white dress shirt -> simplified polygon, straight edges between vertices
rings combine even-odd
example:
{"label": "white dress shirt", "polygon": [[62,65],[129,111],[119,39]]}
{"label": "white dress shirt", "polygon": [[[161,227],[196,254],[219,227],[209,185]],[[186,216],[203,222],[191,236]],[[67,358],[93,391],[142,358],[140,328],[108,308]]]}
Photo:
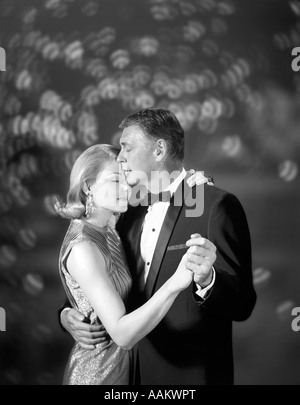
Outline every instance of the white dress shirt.
{"label": "white dress shirt", "polygon": [[[162,202],[158,201],[149,206],[144,221],[140,245],[141,255],[145,263],[143,279],[145,284],[146,283],[157,242],[167,211],[170,205],[170,202]],[[171,196],[175,193],[178,187],[188,173],[186,171],[183,167],[183,169],[179,176],[167,187],[165,191],[170,191]],[[203,299],[208,291],[213,285],[215,280],[215,272],[213,268],[213,278],[211,283],[207,287],[203,288],[200,285],[196,284],[198,289],[195,293]]]}

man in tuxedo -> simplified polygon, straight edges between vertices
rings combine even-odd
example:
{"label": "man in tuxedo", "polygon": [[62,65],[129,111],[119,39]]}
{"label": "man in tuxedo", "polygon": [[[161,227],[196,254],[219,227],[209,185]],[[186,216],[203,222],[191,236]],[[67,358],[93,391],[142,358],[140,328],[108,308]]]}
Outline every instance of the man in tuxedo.
{"label": "man in tuxedo", "polygon": [[[194,249],[190,270],[194,272],[194,283],[180,294],[160,324],[137,345],[139,369],[139,383],[146,385],[210,385],[233,384],[232,321],[245,321],[251,314],[256,301],[256,294],[253,286],[250,236],[246,216],[238,199],[234,195],[206,184],[187,188],[187,174],[183,166],[184,150],[184,132],[177,119],[171,112],[161,109],[146,109],[130,115],[123,120],[120,126],[123,130],[120,141],[121,149],[118,159],[125,173],[127,181],[133,191],[132,198],[133,204],[117,223],[117,228],[123,243],[129,266],[134,281],[129,311],[147,301],[174,272],[179,263],[185,248],[185,243],[191,236],[200,238],[203,245]],[[61,313],[61,322],[74,338],[86,345],[95,344],[103,339],[99,330],[79,321],[79,314],[74,309]],[[145,186],[153,193],[166,192],[156,201],[150,198],[150,205],[143,203],[136,205],[136,184]]]}

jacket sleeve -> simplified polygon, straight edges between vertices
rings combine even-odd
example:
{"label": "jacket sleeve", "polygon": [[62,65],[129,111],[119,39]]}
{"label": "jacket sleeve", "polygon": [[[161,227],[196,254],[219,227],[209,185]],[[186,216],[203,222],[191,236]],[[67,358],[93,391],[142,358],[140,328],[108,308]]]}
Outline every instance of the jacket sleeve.
{"label": "jacket sleeve", "polygon": [[229,318],[235,321],[243,321],[250,317],[256,302],[256,293],[253,286],[251,242],[248,224],[244,210],[238,199],[232,194],[226,193],[217,199],[210,213],[207,232],[207,238],[217,246],[217,258],[214,264],[216,275],[215,283],[208,297],[202,304],[203,309],[210,312],[216,317]]}

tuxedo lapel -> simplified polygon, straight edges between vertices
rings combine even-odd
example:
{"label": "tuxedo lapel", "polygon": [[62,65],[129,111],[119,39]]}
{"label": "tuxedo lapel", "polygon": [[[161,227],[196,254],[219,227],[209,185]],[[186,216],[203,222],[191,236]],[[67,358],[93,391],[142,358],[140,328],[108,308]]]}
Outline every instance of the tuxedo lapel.
{"label": "tuxedo lapel", "polygon": [[174,195],[165,217],[158,239],[153,257],[148,276],[146,283],[144,292],[147,299],[151,297],[160,268],[170,239],[178,217],[183,209],[184,201],[187,196],[192,189],[187,185],[186,181],[189,176],[187,176],[184,180],[179,186]]}
{"label": "tuxedo lapel", "polygon": [[134,278],[140,278],[140,273],[144,266],[144,262],[141,256],[140,246],[140,242],[142,230],[143,223],[147,209],[147,207],[143,206],[138,206],[134,211],[135,216],[132,228],[131,227],[129,238],[132,242],[133,249],[135,261],[135,265],[131,268],[131,272]]}

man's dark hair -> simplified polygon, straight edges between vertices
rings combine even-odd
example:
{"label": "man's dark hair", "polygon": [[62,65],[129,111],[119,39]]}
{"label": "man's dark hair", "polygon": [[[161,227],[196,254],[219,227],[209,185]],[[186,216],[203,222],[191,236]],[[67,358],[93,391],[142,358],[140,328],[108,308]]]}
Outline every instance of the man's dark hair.
{"label": "man's dark hair", "polygon": [[133,125],[136,125],[140,127],[146,136],[154,138],[154,140],[163,139],[167,143],[168,151],[168,156],[172,159],[182,162],[184,157],[184,131],[176,117],[173,113],[167,110],[156,108],[152,108],[139,111],[129,115],[123,119],[119,127],[119,128],[123,129]]}

